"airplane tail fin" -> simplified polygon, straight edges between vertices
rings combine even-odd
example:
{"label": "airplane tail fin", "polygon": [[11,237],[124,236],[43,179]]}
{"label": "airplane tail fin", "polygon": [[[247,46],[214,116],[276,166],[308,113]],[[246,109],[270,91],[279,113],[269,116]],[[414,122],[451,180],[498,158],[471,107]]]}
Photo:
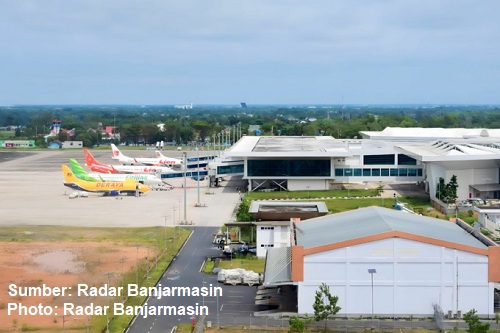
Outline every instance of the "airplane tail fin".
{"label": "airplane tail fin", "polygon": [[117,145],[111,144],[112,152],[113,156],[111,157],[114,159],[119,159],[117,158],[122,157],[124,156],[121,152],[116,146]]}
{"label": "airplane tail fin", "polygon": [[70,167],[74,174],[88,175],[87,174],[87,173],[79,163],[74,159],[70,159]]}
{"label": "airplane tail fin", "polygon": [[98,164],[94,157],[93,156],[87,149],[84,149],[84,155],[85,161],[87,166],[91,167],[93,165]]}
{"label": "airplane tail fin", "polygon": [[74,183],[78,182],[78,179],[67,165],[63,164],[62,167],[62,169],[64,177],[66,183]]}
{"label": "airplane tail fin", "polygon": [[103,173],[117,173],[113,166],[109,166],[98,162],[93,156],[87,149],[84,149],[84,156],[86,164],[93,171],[97,171]]}

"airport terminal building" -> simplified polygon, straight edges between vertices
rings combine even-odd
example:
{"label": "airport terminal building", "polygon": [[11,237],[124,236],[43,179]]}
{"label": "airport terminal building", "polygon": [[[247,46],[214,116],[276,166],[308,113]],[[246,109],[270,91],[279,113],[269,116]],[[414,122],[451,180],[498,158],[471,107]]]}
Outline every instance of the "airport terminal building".
{"label": "airport terminal building", "polygon": [[458,180],[458,199],[462,200],[473,197],[500,198],[500,130],[474,130],[456,129],[449,131],[442,129],[426,129],[422,131],[415,129],[403,129],[387,131],[379,132],[360,132],[365,139],[337,139],[327,136],[244,136],[224,153],[225,161],[217,163],[217,173],[220,174],[229,169],[240,172],[248,182],[248,191],[311,190],[326,190],[334,188],[344,183],[418,183],[425,187],[432,199],[435,197],[438,182],[441,177],[448,183],[452,175],[456,175]]}

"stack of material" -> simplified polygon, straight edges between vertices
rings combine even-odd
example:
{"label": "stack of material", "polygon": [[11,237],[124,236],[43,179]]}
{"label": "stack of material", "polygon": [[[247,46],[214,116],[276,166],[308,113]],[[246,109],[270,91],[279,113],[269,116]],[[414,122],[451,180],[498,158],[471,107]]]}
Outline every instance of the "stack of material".
{"label": "stack of material", "polygon": [[256,285],[261,283],[261,275],[252,271],[249,271],[239,268],[235,269],[223,269],[218,272],[218,281],[227,284],[237,285],[238,284],[248,284],[249,286]]}

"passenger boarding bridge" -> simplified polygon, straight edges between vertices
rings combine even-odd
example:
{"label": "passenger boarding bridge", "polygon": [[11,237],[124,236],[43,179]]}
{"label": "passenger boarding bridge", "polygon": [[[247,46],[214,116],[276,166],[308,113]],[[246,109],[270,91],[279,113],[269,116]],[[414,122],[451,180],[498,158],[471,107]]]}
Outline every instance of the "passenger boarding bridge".
{"label": "passenger boarding bridge", "polygon": [[210,187],[218,186],[220,178],[227,176],[244,175],[244,161],[221,160],[212,156],[203,156],[201,157],[196,157],[188,158],[186,166],[187,166],[186,171],[180,170],[178,172],[161,174],[161,179],[177,178],[186,176],[197,180],[199,176],[202,181],[208,176],[210,176]]}

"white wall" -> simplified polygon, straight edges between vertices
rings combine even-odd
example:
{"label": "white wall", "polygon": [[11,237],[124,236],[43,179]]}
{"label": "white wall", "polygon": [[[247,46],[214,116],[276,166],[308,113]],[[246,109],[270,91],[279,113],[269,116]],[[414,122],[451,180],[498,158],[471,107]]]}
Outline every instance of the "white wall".
{"label": "white wall", "polygon": [[[426,168],[427,180],[429,183],[429,194],[432,199],[435,198],[438,183],[440,177],[444,178],[446,185],[454,174],[457,176],[458,187],[457,192],[458,200],[464,200],[469,198],[469,185],[492,183],[499,183],[498,167],[483,169],[476,168],[455,170],[453,169],[447,169],[442,166],[430,163],[426,163]],[[475,197],[472,193],[470,197]],[[489,182],[486,178],[490,179]]]}
{"label": "white wall", "polygon": [[443,167],[435,164],[427,163],[425,165],[425,171],[424,171],[427,177],[427,180],[429,188],[429,195],[431,199],[436,199],[437,185],[439,181],[439,177],[445,179],[445,184],[450,181],[446,179],[446,169]]}
{"label": "white wall", "polygon": [[486,226],[486,221],[492,222],[490,223],[500,224],[500,210],[495,211],[491,210],[486,210],[483,212],[478,212],[478,221],[482,226]]}
{"label": "white wall", "polygon": [[306,191],[309,186],[309,190],[328,190],[329,188],[329,184],[330,180],[320,179],[289,179],[288,182],[288,189],[291,191]]}
{"label": "white wall", "polygon": [[257,258],[265,258],[268,248],[273,247],[285,247],[290,246],[290,230],[289,226],[275,226],[260,224],[256,227],[257,229],[256,236]]}
{"label": "white wall", "polygon": [[[457,175],[458,188],[457,190],[458,200],[463,200],[469,198],[469,185],[479,184],[494,183],[498,183],[498,168],[490,168],[486,169],[478,169],[456,170],[447,170],[446,173],[445,183],[448,183],[450,179],[453,175]],[[471,198],[475,195],[471,193]]]}
{"label": "white wall", "polygon": [[458,307],[464,313],[473,308],[477,309],[479,314],[493,316],[493,284],[488,282],[488,268],[487,257],[470,253],[398,238],[392,238],[340,249],[309,255],[304,258],[304,281],[298,283],[298,313],[312,313],[315,293],[321,283],[329,284],[331,293],[340,297],[338,304],[342,309],[339,314],[350,316],[371,316],[371,294],[372,290],[371,277],[367,270],[373,268],[378,272],[373,275],[374,314],[390,316],[397,315],[433,316],[433,303],[439,304],[446,314],[449,309],[456,313]]}

